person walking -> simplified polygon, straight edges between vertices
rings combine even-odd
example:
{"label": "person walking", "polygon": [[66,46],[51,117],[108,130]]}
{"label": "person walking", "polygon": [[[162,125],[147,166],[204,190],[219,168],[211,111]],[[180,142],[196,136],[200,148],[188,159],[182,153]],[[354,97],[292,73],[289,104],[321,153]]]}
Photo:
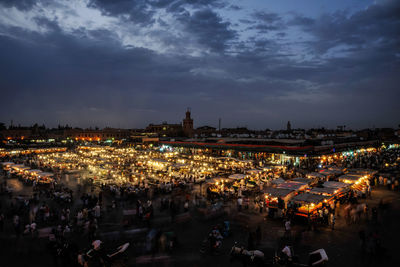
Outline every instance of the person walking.
{"label": "person walking", "polygon": [[331,229],[334,230],[335,225],[335,221],[336,219],[334,214],[332,212],[331,215],[331,219],[330,217],[331,221]]}
{"label": "person walking", "polygon": [[0,232],[3,232],[4,230],[4,221],[5,217],[3,213],[0,213]]}
{"label": "person walking", "polygon": [[290,220],[287,220],[285,223],[285,237],[290,237],[291,231],[291,224]]}
{"label": "person walking", "polygon": [[242,210],[243,200],[241,196],[239,196],[239,198],[237,200],[238,211],[240,212]]}
{"label": "person walking", "polygon": [[13,220],[13,224],[17,238],[20,236],[20,220],[18,215],[16,215],[18,214],[14,215]]}

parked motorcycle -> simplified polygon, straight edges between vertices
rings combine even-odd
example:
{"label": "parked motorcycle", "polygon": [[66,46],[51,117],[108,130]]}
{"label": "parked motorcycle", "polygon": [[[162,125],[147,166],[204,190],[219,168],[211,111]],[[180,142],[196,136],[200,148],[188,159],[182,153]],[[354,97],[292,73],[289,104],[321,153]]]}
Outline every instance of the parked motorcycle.
{"label": "parked motorcycle", "polygon": [[211,232],[210,232],[208,236],[203,240],[202,245],[200,249],[200,253],[203,255],[207,253],[208,252],[211,254],[215,255],[219,255],[221,250],[223,237],[217,229],[215,229]]}
{"label": "parked motorcycle", "polygon": [[249,265],[262,266],[265,264],[265,259],[264,254],[262,251],[258,250],[246,250],[243,246],[239,246],[238,243],[235,242],[234,246],[232,248],[230,253],[231,257],[231,261],[238,260],[243,261],[241,262],[245,265]]}
{"label": "parked motorcycle", "polygon": [[328,261],[328,257],[325,250],[324,249],[320,249],[310,252],[308,256],[308,263],[301,263],[298,261],[298,257],[294,254],[293,248],[288,246],[285,246],[283,250],[280,253],[276,253],[273,262],[274,265],[285,266],[297,266],[301,267],[312,266],[324,266],[326,265]]}
{"label": "parked motorcycle", "polygon": [[92,248],[85,253],[78,254],[78,262],[80,265],[85,267],[89,265],[90,262],[95,262],[101,266],[113,266],[113,264],[117,262],[122,263],[126,261],[127,257],[126,252],[130,244],[131,243],[125,243],[121,245],[114,249],[110,250],[107,253],[103,247],[103,242],[99,240],[95,240],[92,244]]}

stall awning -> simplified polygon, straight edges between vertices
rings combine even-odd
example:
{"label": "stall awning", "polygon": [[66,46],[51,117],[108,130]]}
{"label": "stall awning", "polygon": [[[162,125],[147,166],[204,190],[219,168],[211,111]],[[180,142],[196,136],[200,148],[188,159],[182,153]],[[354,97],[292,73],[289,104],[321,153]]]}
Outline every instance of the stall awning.
{"label": "stall awning", "polygon": [[321,187],[323,188],[315,187],[313,188],[309,191],[309,193],[314,194],[320,194],[331,195],[331,196],[335,194],[336,190],[338,190],[337,188]]}
{"label": "stall awning", "polygon": [[278,184],[278,188],[286,189],[290,189],[294,191],[301,190],[306,188],[308,184],[306,183],[291,181],[287,181],[283,183],[282,182],[279,186]]}
{"label": "stall awning", "polygon": [[50,177],[54,175],[53,173],[47,172],[41,172],[37,174],[41,177]]}
{"label": "stall awning", "polygon": [[11,165],[15,165],[15,163],[11,162],[1,162],[1,165],[4,166]]}
{"label": "stall awning", "polygon": [[245,175],[243,174],[233,174],[229,176],[230,179],[239,180],[245,178]]}
{"label": "stall awning", "polygon": [[249,169],[251,170],[247,170],[246,172],[252,174],[257,174],[263,171],[259,169]]}
{"label": "stall awning", "polygon": [[275,188],[268,188],[264,190],[264,193],[270,195],[272,197],[279,197],[284,198],[293,192],[295,191],[291,189]]}
{"label": "stall awning", "polygon": [[332,181],[326,181],[328,182],[324,182],[323,186],[327,188],[334,188],[336,189],[345,188],[349,186],[348,184],[342,182]]}
{"label": "stall awning", "polygon": [[325,200],[329,199],[331,197],[320,195],[307,193],[304,193],[297,195],[290,200],[296,202],[308,203],[312,203],[317,204],[322,202]]}
{"label": "stall awning", "polygon": [[285,182],[285,180],[281,178],[276,178],[278,179],[274,179],[270,182],[273,184],[277,185],[281,184]]}

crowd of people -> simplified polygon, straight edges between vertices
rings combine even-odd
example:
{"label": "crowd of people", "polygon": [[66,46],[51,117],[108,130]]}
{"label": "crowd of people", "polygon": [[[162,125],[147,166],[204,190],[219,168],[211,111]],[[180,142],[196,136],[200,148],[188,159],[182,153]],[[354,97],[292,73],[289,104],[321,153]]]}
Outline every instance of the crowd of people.
{"label": "crowd of people", "polygon": [[[234,199],[219,197],[207,200],[201,190],[194,192],[195,177],[188,176],[181,180],[171,178],[167,181],[153,185],[144,182],[138,186],[132,186],[102,185],[98,187],[91,185],[80,188],[71,188],[61,179],[52,187],[35,190],[31,195],[20,195],[16,192],[10,193],[7,175],[3,171],[0,192],[2,193],[0,211],[0,231],[9,234],[13,234],[18,238],[24,236],[35,239],[45,236],[49,241],[49,248],[57,265],[61,262],[60,248],[66,245],[66,241],[84,240],[88,245],[99,237],[101,223],[107,215],[120,208],[129,207],[134,207],[135,221],[142,222],[144,226],[151,227],[151,222],[155,216],[154,202],[158,204],[160,214],[168,210],[173,222],[177,214],[189,212],[193,207],[211,207],[219,203],[236,206],[238,212],[245,212],[251,208],[262,215],[266,210],[265,200],[258,194],[242,195],[238,189]],[[371,186],[381,185],[386,186],[390,190],[399,190],[399,177],[398,169],[395,165],[400,157],[400,150],[395,149],[348,156],[328,163],[337,166],[372,168],[380,172],[371,179]],[[328,225],[334,230],[337,216],[345,216],[349,223],[357,223],[364,214],[365,220],[377,221],[377,211],[384,208],[385,202],[379,209],[370,207],[351,199],[344,207],[344,215],[337,212],[340,203],[336,202],[332,205],[328,205],[318,211],[318,221],[322,224]],[[380,250],[379,236],[375,231],[370,234],[359,233],[364,253],[377,254]],[[225,224],[214,228],[208,237],[210,244],[210,249],[214,251],[220,246],[224,237],[229,234],[230,228]],[[261,241],[261,231],[258,227],[255,232],[249,234],[248,243],[249,249],[254,249]],[[284,216],[285,235],[290,235],[292,217]],[[30,161],[22,156],[18,158],[3,159],[22,163]],[[294,167],[290,170],[294,176],[300,174],[301,170]],[[371,188],[365,193],[365,197],[370,196]],[[4,227],[8,224],[13,227]]]}

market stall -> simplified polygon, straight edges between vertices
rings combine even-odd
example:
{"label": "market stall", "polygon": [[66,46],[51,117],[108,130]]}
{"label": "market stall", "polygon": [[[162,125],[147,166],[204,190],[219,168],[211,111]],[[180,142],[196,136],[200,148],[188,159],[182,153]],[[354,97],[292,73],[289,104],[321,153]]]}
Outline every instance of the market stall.
{"label": "market stall", "polygon": [[295,211],[295,215],[305,217],[313,216],[320,209],[321,209],[328,204],[330,203],[328,202],[333,200],[331,196],[326,196],[322,194],[314,194],[306,192],[306,193],[299,194],[293,197],[291,200],[295,205],[296,206]]}
{"label": "market stall", "polygon": [[299,178],[294,178],[289,181],[303,183],[308,185],[309,186],[316,186],[314,185],[318,184],[318,179],[312,178],[307,178],[297,177]]}
{"label": "market stall", "polygon": [[338,178],[339,181],[345,183],[349,185],[351,185],[351,189],[352,189],[356,192],[359,197],[363,196],[365,197],[367,193],[367,191],[369,187],[369,179],[368,175],[349,173],[350,174],[343,175]]}
{"label": "market stall", "polygon": [[5,171],[9,171],[14,164],[15,166],[15,163],[11,162],[2,162],[0,163],[3,170]]}
{"label": "market stall", "polygon": [[206,185],[207,198],[209,199],[213,199],[222,197],[226,199],[231,197],[234,196],[237,191],[233,185],[234,183],[235,182],[230,179],[229,179],[221,177],[214,177],[207,182]]}
{"label": "market stall", "polygon": [[294,189],[286,188],[275,188],[271,187],[264,190],[264,195],[266,206],[267,208],[272,209],[285,209],[288,202],[291,198],[295,196],[296,192]]}
{"label": "market stall", "polygon": [[53,173],[45,172],[41,172],[37,173],[37,181],[36,179],[37,185],[49,186],[54,180],[54,178],[53,180],[54,175]]}
{"label": "market stall", "polygon": [[319,173],[324,176],[324,180],[326,181],[333,180],[339,176],[343,174],[343,172],[339,170],[335,169],[331,170],[332,169],[321,169]]}
{"label": "market stall", "polygon": [[15,175],[19,176],[23,175],[25,171],[30,169],[30,167],[26,166],[23,164],[15,164],[11,166],[11,173]]}
{"label": "market stall", "polygon": [[285,189],[289,189],[298,192],[305,190],[307,187],[308,189],[308,184],[304,182],[300,182],[289,180],[290,181],[285,181],[285,182],[278,185],[277,188]]}

